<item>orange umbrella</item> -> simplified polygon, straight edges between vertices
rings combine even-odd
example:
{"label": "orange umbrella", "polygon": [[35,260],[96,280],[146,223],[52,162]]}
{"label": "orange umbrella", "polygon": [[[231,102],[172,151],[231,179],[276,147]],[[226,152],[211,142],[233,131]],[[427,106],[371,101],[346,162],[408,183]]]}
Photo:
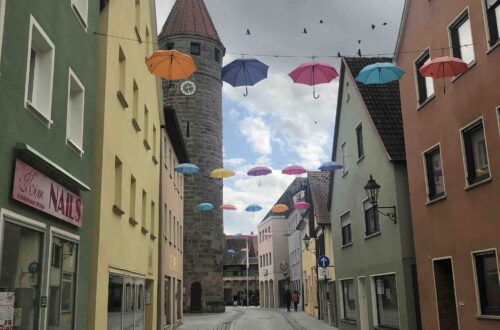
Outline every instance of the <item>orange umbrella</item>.
{"label": "orange umbrella", "polygon": [[196,66],[191,56],[174,50],[157,50],[146,60],[146,64],[150,72],[167,80],[184,80],[191,76],[196,70]]}
{"label": "orange umbrella", "polygon": [[271,211],[275,213],[283,213],[289,210],[288,206],[283,204],[276,204],[276,205],[272,207]]}

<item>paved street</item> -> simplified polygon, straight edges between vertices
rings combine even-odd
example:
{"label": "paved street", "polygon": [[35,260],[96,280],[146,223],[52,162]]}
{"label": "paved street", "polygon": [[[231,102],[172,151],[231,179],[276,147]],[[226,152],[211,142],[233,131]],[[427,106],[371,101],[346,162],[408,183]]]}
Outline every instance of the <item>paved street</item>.
{"label": "paved street", "polygon": [[185,314],[184,319],[184,324],[178,329],[189,330],[248,330],[259,329],[288,330],[323,329],[336,330],[336,328],[332,327],[321,321],[317,320],[303,312],[287,312],[283,309],[264,309],[259,307],[241,308],[226,307],[226,313],[216,314]]}

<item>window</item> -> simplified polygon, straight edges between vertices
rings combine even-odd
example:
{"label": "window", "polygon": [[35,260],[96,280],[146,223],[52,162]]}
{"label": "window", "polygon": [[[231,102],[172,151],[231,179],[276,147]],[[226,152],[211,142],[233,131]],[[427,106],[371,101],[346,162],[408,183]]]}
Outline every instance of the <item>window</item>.
{"label": "window", "polygon": [[167,42],[166,49],[169,50],[174,50],[175,48],[175,44],[173,42],[169,42],[168,44]]}
{"label": "window", "polygon": [[262,256],[259,256],[260,267],[262,267],[263,266],[262,261]]}
{"label": "window", "polygon": [[142,216],[141,223],[143,228],[145,229],[147,221],[146,222],[147,210],[147,195],[145,191],[143,189],[142,194]]}
{"label": "window", "polygon": [[487,21],[489,37],[489,46],[491,47],[500,41],[500,0],[483,0],[485,4],[486,10]]}
{"label": "window", "polygon": [[434,83],[432,77],[424,77],[418,70],[430,60],[430,54],[428,50],[416,60],[415,65],[416,81],[417,79],[418,104],[421,105],[423,104],[434,95]]}
{"label": "window", "polygon": [[183,231],[183,226],[181,225],[180,224],[179,240],[180,250],[182,253],[183,249],[183,236],[184,238]]}
{"label": "window", "polygon": [[77,17],[80,22],[84,27],[85,28],[87,28],[88,6],[88,1],[90,0],[71,0],[72,7]]}
{"label": "window", "polygon": [[140,127],[138,123],[139,109],[139,88],[137,84],[135,78],[133,81],[133,115],[132,122],[134,126],[134,128],[138,131],[140,131]]}
{"label": "window", "polygon": [[357,145],[358,153],[358,159],[360,159],[365,156],[364,155],[363,137],[362,130],[362,124],[359,124],[356,128]]}
{"label": "window", "polygon": [[151,45],[152,43],[150,35],[149,29],[146,25],[145,32],[145,53],[146,51],[145,58],[147,59],[151,54]]}
{"label": "window", "polygon": [[431,201],[440,197],[444,196],[445,192],[444,187],[444,182],[440,151],[440,147],[437,146],[424,154],[425,160],[425,166],[427,182],[428,194],[428,200]]}
{"label": "window", "polygon": [[462,130],[462,135],[467,173],[467,181],[469,185],[489,178],[489,168],[486,145],[482,120],[481,120]]}
{"label": "window", "polygon": [[83,86],[72,70],[69,70],[68,87],[67,116],[67,127],[66,138],[69,145],[81,152],[83,149],[83,137],[84,115],[84,108],[85,90]]}
{"label": "window", "polygon": [[135,31],[137,38],[140,43],[142,42],[140,35],[140,31],[141,15],[141,11],[140,0],[135,0]]}
{"label": "window", "polygon": [[122,163],[119,158],[115,156],[115,181],[114,202],[114,208],[118,208],[120,212],[121,210],[122,198]]}
{"label": "window", "polygon": [[191,42],[190,47],[190,51],[191,55],[200,55],[201,53],[201,44],[196,42]]}
{"label": "window", "polygon": [[222,62],[221,61],[221,54],[219,49],[218,48],[214,48],[214,60],[218,63]]}
{"label": "window", "polygon": [[123,50],[121,46],[119,46],[119,54],[118,58],[119,62],[119,84],[118,89],[117,96],[123,108],[128,108],[128,104],[125,97],[126,93],[126,58]]}
{"label": "window", "polygon": [[272,254],[270,251],[269,254],[270,265],[272,265]]}
{"label": "window", "polygon": [[172,226],[173,232],[173,241],[174,247],[177,247],[177,223],[175,215],[173,218],[173,228]]}
{"label": "window", "polygon": [[342,302],[343,310],[342,319],[356,322],[356,313],[354,285],[353,279],[350,279],[341,281],[342,293]]}
{"label": "window", "polygon": [[474,51],[471,27],[470,22],[469,16],[466,10],[455,22],[450,25],[449,30],[451,40],[452,52],[453,56],[461,59],[468,64],[471,64],[474,60]]}
{"label": "window", "polygon": [[167,239],[168,235],[168,208],[166,203],[165,202],[162,217],[162,230],[164,239]]}
{"label": "window", "polygon": [[350,212],[348,212],[340,216],[341,225],[342,239],[342,245],[344,246],[352,243],[352,239],[351,224]]}
{"label": "window", "polygon": [[154,236],[155,232],[155,204],[152,200],[151,205],[151,215],[150,230],[150,234]]}
{"label": "window", "polygon": [[172,150],[173,149],[169,148],[169,162],[168,160],[170,167],[170,177],[174,176],[173,175],[173,163]]}
{"label": "window", "polygon": [[157,131],[155,125],[153,125],[153,137],[152,135],[153,143],[153,155],[154,159],[156,159],[157,145]]}
{"label": "window", "polygon": [[482,252],[473,254],[474,258],[476,274],[477,287],[479,298],[480,315],[495,315],[500,316],[500,276],[497,259],[496,251],[492,250],[493,251]]}
{"label": "window", "polygon": [[377,276],[373,278],[375,286],[376,298],[375,297],[377,312],[378,326],[393,329],[399,329],[399,323],[398,300],[396,284],[396,277],[393,273],[392,275]]}
{"label": "window", "polygon": [[347,151],[347,148],[346,141],[344,141],[341,146],[341,161],[343,166],[342,171],[343,174],[346,174],[348,171]]}
{"label": "window", "polygon": [[369,236],[380,232],[379,215],[379,214],[376,208],[371,204],[369,200],[367,200],[363,202],[364,213],[365,223],[365,236]]}
{"label": "window", "polygon": [[28,54],[25,96],[26,107],[36,115],[46,124],[51,124],[51,113],[54,65],[55,46],[34,18],[31,15],[30,24],[29,49]]}
{"label": "window", "polygon": [[172,228],[172,214],[171,210],[169,210],[168,223],[168,229],[169,233],[168,237],[169,241],[169,244],[172,245],[172,235],[173,237]]}
{"label": "window", "polygon": [[165,325],[169,325],[172,323],[171,316],[171,307],[170,303],[171,293],[171,278],[169,277],[165,277],[165,284],[164,290],[165,288],[164,297],[164,305],[165,321]]}
{"label": "window", "polygon": [[151,148],[149,144],[148,138],[149,136],[149,112],[146,106],[144,108],[144,140],[143,140],[146,150],[150,150]]}
{"label": "window", "polygon": [[130,218],[134,220],[135,220],[136,212],[136,180],[133,175],[132,177],[131,175],[130,190]]}

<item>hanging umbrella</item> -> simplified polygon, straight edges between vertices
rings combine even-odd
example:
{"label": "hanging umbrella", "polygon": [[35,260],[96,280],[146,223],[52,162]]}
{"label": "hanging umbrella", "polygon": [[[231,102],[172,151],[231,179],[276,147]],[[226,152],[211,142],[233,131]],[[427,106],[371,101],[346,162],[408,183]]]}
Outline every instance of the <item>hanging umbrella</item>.
{"label": "hanging umbrella", "polygon": [[273,172],[272,171],[269,167],[263,166],[258,166],[251,168],[247,173],[247,175],[252,176],[264,176],[269,174]]}
{"label": "hanging umbrella", "polygon": [[310,204],[306,202],[301,202],[303,201],[299,202],[298,202],[293,205],[293,208],[296,209],[308,209],[310,206]]}
{"label": "hanging umbrella", "polygon": [[283,174],[292,175],[300,175],[306,173],[307,171],[304,167],[297,165],[291,165],[293,166],[289,166],[283,169],[282,172]]}
{"label": "hanging umbrella", "polygon": [[210,203],[202,203],[198,205],[197,204],[196,209],[199,211],[209,211],[214,209],[214,206]]}
{"label": "hanging umbrella", "polygon": [[422,75],[426,77],[431,77],[435,79],[443,78],[443,87],[444,93],[446,93],[445,82],[445,77],[452,77],[460,75],[468,70],[468,65],[462,59],[446,56],[442,56],[444,57],[439,57],[432,60],[423,65],[419,70]]}
{"label": "hanging umbrella", "polygon": [[227,169],[221,168],[214,170],[210,173],[210,177],[218,179],[222,179],[234,176],[235,174],[235,172]]}
{"label": "hanging umbrella", "polygon": [[239,251],[243,252],[247,252],[249,250],[247,248],[243,248]]}
{"label": "hanging umbrella", "polygon": [[219,209],[224,210],[236,210],[236,207],[234,205],[230,204],[224,204],[220,206],[219,205]]}
{"label": "hanging umbrella", "polygon": [[238,233],[233,234],[233,237],[236,238],[240,237],[242,234],[238,232]]}
{"label": "hanging umbrella", "polygon": [[198,166],[188,163],[181,163],[183,164],[176,165],[174,169],[177,172],[184,174],[190,174],[197,173],[199,170]]}
{"label": "hanging umbrella", "polygon": [[255,59],[237,59],[222,68],[222,80],[228,83],[234,87],[245,86],[245,94],[242,94],[246,97],[248,94],[248,86],[253,86],[260,81],[267,77],[269,67],[265,64]]}
{"label": "hanging umbrella", "polygon": [[333,161],[329,161],[324,163],[318,168],[322,171],[328,171],[332,172],[336,170],[341,169],[344,167],[343,165],[337,162]]}
{"label": "hanging umbrella", "polygon": [[172,81],[173,80],[181,80],[186,79],[192,75],[196,70],[196,66],[191,56],[174,50],[157,50],[146,60],[146,64],[150,72],[166,80]]}
{"label": "hanging umbrella", "polygon": [[252,204],[248,206],[245,209],[245,211],[250,212],[257,212],[262,210],[262,207],[260,205],[256,204]]}
{"label": "hanging umbrella", "polygon": [[230,249],[226,251],[229,253],[234,254],[237,252],[233,249]]}
{"label": "hanging umbrella", "polygon": [[290,78],[296,83],[308,85],[313,87],[313,96],[315,99],[319,98],[319,95],[316,96],[315,91],[315,85],[327,83],[331,82],[334,79],[339,76],[339,75],[335,68],[327,63],[323,63],[314,61],[312,62],[307,62],[302,64],[293,71],[289,73]]}
{"label": "hanging umbrella", "polygon": [[287,205],[283,204],[277,204],[272,207],[271,211],[275,213],[283,213],[288,211],[289,209]]}
{"label": "hanging umbrella", "polygon": [[391,82],[400,80],[405,73],[406,72],[392,63],[388,62],[378,62],[373,64],[365,66],[359,73],[357,77],[356,76],[356,81],[360,82],[364,84],[383,84]]}

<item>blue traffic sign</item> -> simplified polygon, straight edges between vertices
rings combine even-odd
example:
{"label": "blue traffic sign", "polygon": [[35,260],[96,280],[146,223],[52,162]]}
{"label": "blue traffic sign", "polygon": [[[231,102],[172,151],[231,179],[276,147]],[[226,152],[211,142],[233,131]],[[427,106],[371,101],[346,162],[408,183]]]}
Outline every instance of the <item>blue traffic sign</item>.
{"label": "blue traffic sign", "polygon": [[323,255],[318,258],[317,265],[322,268],[326,268],[329,267],[330,263],[330,261],[328,257]]}

